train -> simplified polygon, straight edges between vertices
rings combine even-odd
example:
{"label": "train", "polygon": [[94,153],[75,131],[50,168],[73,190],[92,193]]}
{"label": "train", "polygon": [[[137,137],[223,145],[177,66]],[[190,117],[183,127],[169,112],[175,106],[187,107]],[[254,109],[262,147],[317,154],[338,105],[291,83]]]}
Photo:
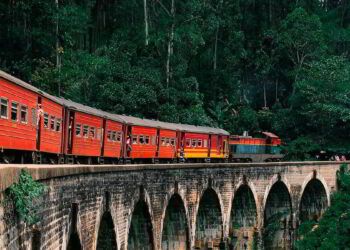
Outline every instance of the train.
{"label": "train", "polygon": [[[0,162],[5,163],[63,164],[110,164],[133,163],[164,163],[187,162],[226,162],[239,160],[252,161],[267,159],[266,157],[251,157],[255,154],[261,155],[260,151],[250,152],[250,155],[242,153],[242,145],[258,142],[256,141],[249,142],[248,138],[230,136],[228,132],[219,128],[172,123],[149,119],[145,119],[124,115],[113,114],[69,100],[51,95],[3,71],[0,71]],[[264,149],[278,147],[281,141],[277,138],[265,139]],[[268,155],[279,155],[279,152],[270,150]]]}

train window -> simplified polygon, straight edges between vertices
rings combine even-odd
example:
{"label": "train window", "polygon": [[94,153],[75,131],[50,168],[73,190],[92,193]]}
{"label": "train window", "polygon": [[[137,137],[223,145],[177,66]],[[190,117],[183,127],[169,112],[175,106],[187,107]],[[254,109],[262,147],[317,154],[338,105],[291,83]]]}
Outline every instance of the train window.
{"label": "train window", "polygon": [[27,117],[28,115],[28,110],[27,106],[21,106],[20,121],[23,123],[27,123],[28,119]]}
{"label": "train window", "polygon": [[11,120],[13,121],[17,121],[18,117],[17,119],[18,109],[18,103],[12,102],[11,111]]}
{"label": "train window", "polygon": [[191,145],[192,147],[196,147],[197,145],[197,140],[196,139],[192,139],[192,144]]}
{"label": "train window", "polygon": [[95,135],[96,135],[95,131],[95,127],[90,127],[90,137],[94,139],[95,139]]}
{"label": "train window", "polygon": [[76,136],[81,136],[81,125],[79,124],[76,125],[76,131],[75,129],[76,133]]}
{"label": "train window", "polygon": [[57,119],[56,122],[56,131],[59,132],[61,131],[61,119]]}
{"label": "train window", "polygon": [[117,141],[120,142],[121,142],[122,138],[122,134],[123,133],[119,132],[117,134]]}
{"label": "train window", "polygon": [[190,147],[191,145],[191,139],[186,139],[186,147]]}
{"label": "train window", "polygon": [[171,145],[174,146],[175,146],[175,138],[172,138],[171,141]]}
{"label": "train window", "polygon": [[3,98],[0,98],[1,112],[1,118],[3,118],[7,119],[8,117],[8,100]]}
{"label": "train window", "polygon": [[32,125],[36,126],[37,124],[37,113],[35,108],[32,108]]}
{"label": "train window", "polygon": [[133,135],[132,138],[132,144],[137,144],[138,140],[138,139],[137,135]]}
{"label": "train window", "polygon": [[141,144],[145,144],[145,139],[143,135],[140,135],[139,138],[139,143]]}
{"label": "train window", "polygon": [[170,138],[166,138],[166,146],[169,146],[170,144]]}
{"label": "train window", "polygon": [[148,144],[146,145],[150,144],[150,137],[149,136],[145,136],[145,144]]}
{"label": "train window", "polygon": [[208,145],[207,140],[204,140],[203,143],[203,147],[207,147]]}
{"label": "train window", "polygon": [[164,146],[166,145],[166,141],[164,137],[162,137],[161,140],[161,145]]}
{"label": "train window", "polygon": [[89,126],[85,125],[83,125],[83,137],[87,138],[88,136]]}
{"label": "train window", "polygon": [[202,147],[202,140],[200,139],[198,139],[197,144],[198,147]]}
{"label": "train window", "polygon": [[53,116],[51,116],[50,123],[50,129],[54,131],[55,129],[55,117]]}
{"label": "train window", "polygon": [[46,112],[44,115],[44,127],[47,128],[48,128],[49,120],[49,116]]}
{"label": "train window", "polygon": [[108,141],[111,141],[112,139],[112,131],[108,131],[107,133],[107,137]]}
{"label": "train window", "polygon": [[116,141],[117,133],[116,131],[112,131],[112,141]]}

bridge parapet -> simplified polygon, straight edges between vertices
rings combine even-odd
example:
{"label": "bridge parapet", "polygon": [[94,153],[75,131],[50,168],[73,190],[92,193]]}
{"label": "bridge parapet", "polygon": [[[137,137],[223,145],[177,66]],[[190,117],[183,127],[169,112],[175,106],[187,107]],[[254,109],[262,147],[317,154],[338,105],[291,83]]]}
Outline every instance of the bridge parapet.
{"label": "bridge parapet", "polygon": [[[203,248],[211,244],[215,246],[229,242],[242,248],[246,245],[251,248],[252,237],[261,233],[269,220],[279,211],[286,213],[284,229],[280,233],[283,239],[272,244],[284,244],[287,248],[289,243],[286,234],[295,229],[301,219],[320,216],[330,201],[330,194],[336,190],[336,172],[339,168],[340,162],[284,162],[280,163],[222,164],[177,164],[155,165],[100,165],[96,166],[64,165],[60,166],[44,165],[0,165],[0,184],[2,200],[4,196],[4,190],[17,180],[21,169],[25,168],[36,179],[49,186],[40,202],[39,215],[41,219],[35,229],[18,222],[11,207],[0,207],[0,249],[31,249],[33,241],[39,242],[40,249],[65,249],[74,239],[80,243],[84,249],[95,249],[100,244],[107,244],[102,235],[114,236],[117,249],[128,249],[128,245],[136,249],[141,244],[150,244],[155,249],[183,249],[196,247]],[[100,233],[105,230],[111,233]]]}

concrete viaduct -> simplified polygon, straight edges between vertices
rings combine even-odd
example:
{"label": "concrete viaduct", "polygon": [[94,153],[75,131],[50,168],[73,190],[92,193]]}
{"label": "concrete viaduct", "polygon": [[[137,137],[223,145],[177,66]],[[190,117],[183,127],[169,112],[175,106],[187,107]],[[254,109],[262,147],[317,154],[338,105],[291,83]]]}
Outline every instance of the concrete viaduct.
{"label": "concrete viaduct", "polygon": [[[0,203],[0,249],[102,249],[135,250],[226,249],[252,249],[254,244],[261,249],[289,249],[296,229],[301,221],[308,219],[318,219],[330,203],[330,195],[337,189],[336,174],[340,164],[336,162],[286,162],[284,163],[232,164],[179,164],[157,165],[106,165],[90,166],[76,165],[72,166],[64,165],[55,166],[43,165],[0,165],[0,175],[1,201],[5,200],[5,189],[17,180],[21,168],[27,169],[32,176],[47,186],[44,196],[34,202],[38,205],[39,223],[31,227],[18,220],[10,203]],[[272,230],[268,227],[272,223],[278,223],[272,237],[263,235]]]}

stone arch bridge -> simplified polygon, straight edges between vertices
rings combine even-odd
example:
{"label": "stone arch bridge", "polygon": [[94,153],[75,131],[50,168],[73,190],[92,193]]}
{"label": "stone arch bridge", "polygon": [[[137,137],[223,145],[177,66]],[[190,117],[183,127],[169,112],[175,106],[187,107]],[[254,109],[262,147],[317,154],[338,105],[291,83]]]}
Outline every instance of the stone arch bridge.
{"label": "stone arch bridge", "polygon": [[[197,164],[86,166],[4,165],[0,167],[0,176],[1,200],[5,199],[5,189],[17,179],[21,168],[26,168],[34,178],[47,186],[44,196],[37,200],[39,221],[35,226],[30,226],[18,221],[11,204],[3,203],[0,207],[0,249],[136,249],[164,250],[174,249],[251,249],[254,243],[257,247],[290,249],[295,230],[301,221],[309,219],[318,219],[330,203],[330,196],[336,189],[336,174],[340,164],[333,162],[291,162],[284,163],[234,164]],[[277,225],[273,231],[269,225]]]}

